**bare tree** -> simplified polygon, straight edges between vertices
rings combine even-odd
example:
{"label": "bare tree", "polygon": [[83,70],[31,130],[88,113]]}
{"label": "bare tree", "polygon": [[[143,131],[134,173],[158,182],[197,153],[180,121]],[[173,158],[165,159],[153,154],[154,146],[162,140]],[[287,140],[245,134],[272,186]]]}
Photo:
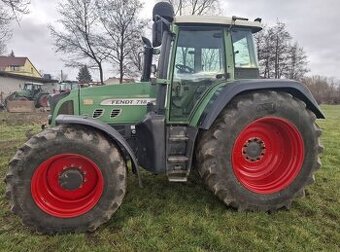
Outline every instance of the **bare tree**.
{"label": "bare tree", "polygon": [[274,57],[275,55],[274,62],[274,78],[279,79],[287,74],[288,69],[287,68],[287,56],[290,46],[290,41],[292,37],[286,29],[286,25],[284,23],[278,22],[277,22],[276,26],[273,27],[274,31],[273,30],[274,40]]}
{"label": "bare tree", "polygon": [[28,14],[29,12],[28,6],[29,6],[31,1],[29,0],[0,0],[3,3],[2,8],[7,7],[7,9],[11,10],[13,15],[17,18],[18,16],[18,14]]}
{"label": "bare tree", "polygon": [[56,53],[58,52],[69,55],[63,60],[66,62],[66,66],[79,68],[79,67],[84,65],[84,61],[89,61],[88,64],[90,68],[98,68],[100,76],[100,80],[102,84],[104,80],[103,73],[103,62],[106,60],[110,53],[108,50],[102,47],[101,37],[104,36],[99,32],[102,30],[97,13],[96,5],[94,0],[67,0],[59,4],[58,10],[61,16],[58,22],[62,27],[59,31],[56,27],[50,26],[51,35],[55,40]]}
{"label": "bare tree", "polygon": [[141,69],[138,59],[140,51],[138,49],[140,45],[141,38],[146,22],[145,22],[137,17],[142,8],[142,3],[138,0],[105,0],[101,1],[97,1],[97,7],[99,15],[105,31],[105,36],[102,41],[104,47],[111,51],[110,57],[113,63],[118,64],[117,68],[118,68],[121,84],[125,75],[130,76],[134,76],[136,72],[135,63],[137,62],[138,69]]}
{"label": "bare tree", "polygon": [[7,13],[2,9],[0,9],[0,55],[2,55],[5,53],[6,49],[6,45],[7,41],[11,38],[12,34],[12,32],[9,26],[11,20]]}
{"label": "bare tree", "polygon": [[302,79],[307,72],[309,72],[309,70],[307,66],[308,65],[307,56],[304,51],[302,47],[299,47],[298,43],[296,41],[290,48],[288,53],[289,67],[289,78],[292,79],[298,80]]}
{"label": "bare tree", "polygon": [[287,30],[285,24],[281,22],[277,22],[275,26],[267,26],[260,32],[256,34],[255,39],[257,45],[260,70],[261,75],[265,78],[277,78],[275,79],[285,78],[300,79],[309,71],[307,65],[308,64],[307,57],[302,47],[300,47],[297,43],[291,44],[292,38],[290,34]]}
{"label": "bare tree", "polygon": [[302,79],[302,83],[303,83],[310,89],[313,94],[313,95],[319,104],[323,103],[324,104],[340,104],[340,81],[333,78],[329,78],[321,76],[315,75],[317,76],[306,77]]}
{"label": "bare tree", "polygon": [[136,77],[142,73],[143,67],[143,61],[144,45],[141,39],[139,40],[137,40],[131,41],[131,52],[128,56],[128,61],[130,61],[130,64],[132,68],[130,72],[131,77],[132,76],[134,71],[135,75],[132,77]]}
{"label": "bare tree", "polygon": [[258,56],[262,74],[264,78],[274,78],[278,79],[283,77],[287,75],[287,60],[291,37],[289,33],[286,29],[285,23],[277,22],[276,25],[269,27],[268,26],[256,35],[256,41],[258,48]]}
{"label": "bare tree", "polygon": [[29,12],[28,7],[31,1],[27,0],[0,0],[0,55],[4,54],[6,50],[6,44],[8,41],[12,36],[12,31],[10,28],[10,24],[13,19],[19,20],[19,16],[22,14],[26,14]]}
{"label": "bare tree", "polygon": [[220,5],[219,0],[166,0],[174,6],[174,10],[176,15],[199,15],[216,14],[220,12]]}

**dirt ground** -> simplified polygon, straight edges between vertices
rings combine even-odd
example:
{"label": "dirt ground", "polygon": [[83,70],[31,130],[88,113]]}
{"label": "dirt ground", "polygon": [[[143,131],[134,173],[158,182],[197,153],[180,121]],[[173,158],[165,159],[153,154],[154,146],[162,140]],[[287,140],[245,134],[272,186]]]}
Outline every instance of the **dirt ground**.
{"label": "dirt ground", "polygon": [[47,125],[49,112],[44,112],[24,113],[16,113],[0,112],[0,124],[12,125],[29,124],[37,124],[41,125],[46,123]]}

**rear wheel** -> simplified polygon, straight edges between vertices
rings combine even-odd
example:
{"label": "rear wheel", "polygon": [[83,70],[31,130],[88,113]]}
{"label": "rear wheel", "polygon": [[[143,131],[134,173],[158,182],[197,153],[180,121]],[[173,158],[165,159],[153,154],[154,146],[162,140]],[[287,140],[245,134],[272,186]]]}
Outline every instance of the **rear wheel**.
{"label": "rear wheel", "polygon": [[85,127],[58,126],[58,127],[46,130],[30,139],[16,154],[10,163],[10,168],[6,177],[7,189],[6,195],[10,200],[12,211],[21,217],[24,223],[32,229],[45,233],[93,231],[100,225],[108,220],[121,204],[126,191],[126,164],[119,150],[100,133]]}
{"label": "rear wheel", "polygon": [[318,156],[322,149],[319,143],[319,138],[321,131],[315,123],[316,117],[311,111],[307,110],[304,103],[287,93],[281,92],[257,92],[238,96],[226,107],[210,129],[202,134],[196,152],[199,173],[209,188],[225,203],[240,210],[274,210],[284,207],[289,208],[294,197],[304,195],[304,187],[310,183],[314,182],[314,171],[320,167],[320,162]]}

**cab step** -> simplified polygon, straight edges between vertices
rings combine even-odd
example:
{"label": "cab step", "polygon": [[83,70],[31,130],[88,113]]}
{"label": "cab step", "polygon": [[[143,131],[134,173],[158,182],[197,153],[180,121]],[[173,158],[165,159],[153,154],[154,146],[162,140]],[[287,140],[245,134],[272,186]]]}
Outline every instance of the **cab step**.
{"label": "cab step", "polygon": [[167,157],[166,161],[168,181],[173,182],[187,182],[187,177],[189,176],[191,167],[193,151],[193,143],[197,133],[196,129],[185,127],[187,126],[171,126],[167,128],[167,140],[166,153]]}
{"label": "cab step", "polygon": [[173,136],[169,138],[169,141],[174,142],[188,141],[189,139],[189,137],[180,135],[176,136]]}
{"label": "cab step", "polygon": [[173,163],[184,163],[190,160],[189,159],[187,156],[171,156],[169,157],[168,158],[168,162]]}

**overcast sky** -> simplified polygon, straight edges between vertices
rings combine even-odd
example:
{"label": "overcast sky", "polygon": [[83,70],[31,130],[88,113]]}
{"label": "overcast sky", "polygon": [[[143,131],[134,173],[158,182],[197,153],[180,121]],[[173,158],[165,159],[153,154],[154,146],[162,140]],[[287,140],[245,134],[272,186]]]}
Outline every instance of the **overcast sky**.
{"label": "overcast sky", "polygon": [[[220,0],[222,8],[222,15],[229,16],[236,15],[250,18],[251,20],[257,17],[261,17],[264,23],[271,25],[278,20],[287,23],[287,28],[293,37],[304,49],[308,55],[310,71],[309,75],[316,74],[340,79],[340,34],[339,30],[340,22],[340,0],[334,0],[255,0]],[[78,69],[65,68],[61,58],[68,56],[56,54],[53,49],[53,42],[49,35],[48,24],[54,24],[58,18],[58,14],[56,10],[57,0],[45,1],[47,0],[31,0],[30,14],[23,17],[20,26],[14,23],[14,34],[8,45],[8,51],[13,50],[17,56],[27,56],[39,70],[57,77],[62,69],[72,78],[76,77]],[[151,16],[152,8],[154,4],[153,0],[145,0],[144,9],[142,13],[144,18]],[[105,78],[116,75],[108,69],[105,73]]]}

